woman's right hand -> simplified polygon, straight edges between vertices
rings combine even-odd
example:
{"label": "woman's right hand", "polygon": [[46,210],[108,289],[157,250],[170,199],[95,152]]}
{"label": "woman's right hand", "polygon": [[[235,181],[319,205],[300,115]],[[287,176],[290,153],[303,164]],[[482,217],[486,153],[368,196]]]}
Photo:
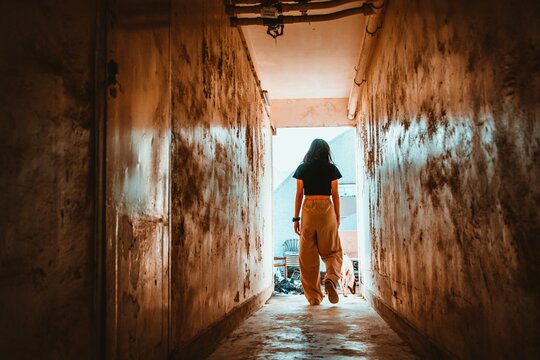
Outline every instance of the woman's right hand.
{"label": "woman's right hand", "polygon": [[300,235],[301,234],[301,230],[300,221],[297,221],[293,223],[294,225],[294,230],[297,235]]}

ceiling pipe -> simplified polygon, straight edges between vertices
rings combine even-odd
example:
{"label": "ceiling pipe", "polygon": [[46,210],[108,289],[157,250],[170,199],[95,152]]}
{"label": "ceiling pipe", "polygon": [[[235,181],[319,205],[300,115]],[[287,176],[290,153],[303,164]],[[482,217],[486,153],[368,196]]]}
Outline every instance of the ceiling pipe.
{"label": "ceiling pipe", "polygon": [[366,75],[372,57],[372,53],[376,39],[377,32],[382,28],[381,22],[383,10],[386,0],[379,0],[373,2],[372,8],[377,10],[367,17],[365,30],[363,37],[358,63],[356,67],[356,71],[351,90],[347,110],[348,114],[347,115],[349,120],[354,120],[356,116],[357,110],[361,87],[366,81],[367,76]]}
{"label": "ceiling pipe", "polygon": [[[303,11],[308,10],[317,10],[333,8],[355,2],[358,2],[358,0],[331,0],[327,1],[318,2],[310,3],[286,3],[282,2],[280,5],[282,12]],[[243,15],[248,14],[253,15],[257,15],[261,13],[261,9],[265,7],[261,3],[253,6],[240,6],[228,5],[227,10],[228,14],[232,16],[237,15]]]}
{"label": "ceiling pipe", "polygon": [[[369,3],[365,3],[361,6],[356,8],[349,9],[327,14],[315,15],[285,16],[279,16],[274,22],[281,24],[303,23],[310,22],[318,22],[336,20],[345,17],[359,14],[370,15],[374,13],[373,6]],[[257,25],[261,25],[265,26],[268,25],[268,19],[260,17],[254,18],[243,18],[231,17],[231,25],[236,26]]]}
{"label": "ceiling pipe", "polygon": [[232,0],[231,2],[235,5],[239,4],[244,5],[262,4],[262,0]]}
{"label": "ceiling pipe", "polygon": [[[265,0],[231,0],[230,2],[234,4],[235,5],[260,5]],[[282,3],[294,3],[299,1],[297,0],[276,0],[276,2],[278,1]]]}

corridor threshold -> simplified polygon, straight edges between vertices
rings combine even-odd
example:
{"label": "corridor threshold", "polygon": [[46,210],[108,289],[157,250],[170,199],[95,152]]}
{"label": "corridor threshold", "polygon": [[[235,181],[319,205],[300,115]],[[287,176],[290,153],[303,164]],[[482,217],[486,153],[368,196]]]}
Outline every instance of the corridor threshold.
{"label": "corridor threshold", "polygon": [[214,360],[229,359],[327,359],[418,359],[411,349],[362,298],[350,295],[346,298],[340,295],[340,302],[332,306],[326,297],[320,306],[309,306],[304,296],[277,294],[272,297],[262,308],[240,325],[228,338],[224,339],[217,349],[208,359]]}

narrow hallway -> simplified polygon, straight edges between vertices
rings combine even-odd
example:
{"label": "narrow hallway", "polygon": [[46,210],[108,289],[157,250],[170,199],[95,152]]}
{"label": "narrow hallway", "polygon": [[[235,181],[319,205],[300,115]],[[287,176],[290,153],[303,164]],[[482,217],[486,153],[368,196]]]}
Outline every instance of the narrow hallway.
{"label": "narrow hallway", "polygon": [[398,336],[364,300],[351,294],[347,298],[341,297],[338,304],[332,305],[325,298],[320,306],[309,306],[303,296],[276,294],[264,306],[235,330],[208,359],[213,360],[260,359],[277,359],[281,360],[304,359],[330,359],[334,360],[349,359],[378,359],[382,360],[393,359],[417,359],[410,347]]}
{"label": "narrow hallway", "polygon": [[[200,360],[212,355],[214,359],[245,358],[402,358],[498,360],[540,359],[540,0],[39,0],[35,1],[4,1],[0,10],[0,278],[0,359],[45,360]],[[330,128],[350,129],[350,140],[332,144],[332,151],[351,161],[333,181],[330,190],[310,194],[339,210],[329,214],[335,246],[350,256],[362,299],[342,299],[337,306],[306,307],[302,297],[272,297],[277,282],[290,293],[304,291],[292,279],[300,270],[301,233],[297,227],[323,224],[316,216],[302,216],[300,199],[309,192],[289,170],[280,186],[274,179],[274,145],[286,129],[320,128],[327,137]],[[335,281],[346,268],[333,261],[327,272]],[[289,160],[300,141],[294,137],[283,146]],[[317,268],[313,262],[309,287],[317,289]],[[304,149],[293,165],[297,169],[309,160]],[[278,184],[282,200],[272,196]]]}

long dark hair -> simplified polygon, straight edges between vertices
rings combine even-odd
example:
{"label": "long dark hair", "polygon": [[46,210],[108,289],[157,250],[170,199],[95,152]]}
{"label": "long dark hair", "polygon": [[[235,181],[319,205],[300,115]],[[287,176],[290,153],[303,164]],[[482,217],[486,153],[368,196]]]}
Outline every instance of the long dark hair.
{"label": "long dark hair", "polygon": [[315,160],[321,160],[325,161],[329,163],[333,163],[329,145],[325,140],[317,138],[312,142],[308,151],[304,157],[303,162],[306,163]]}

